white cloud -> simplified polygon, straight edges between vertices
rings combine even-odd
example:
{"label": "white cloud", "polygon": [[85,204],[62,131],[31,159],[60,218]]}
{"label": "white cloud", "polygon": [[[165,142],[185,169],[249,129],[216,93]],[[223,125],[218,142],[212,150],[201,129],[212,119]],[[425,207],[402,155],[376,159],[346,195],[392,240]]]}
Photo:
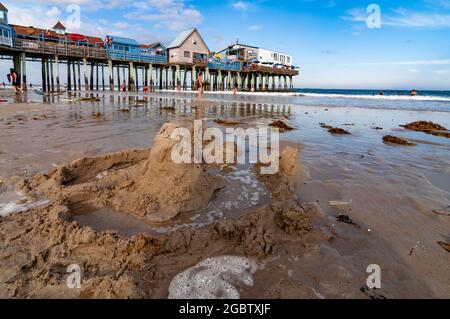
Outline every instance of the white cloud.
{"label": "white cloud", "polygon": [[249,27],[248,30],[252,32],[256,32],[261,30],[262,28],[262,26],[260,25],[253,25]]}
{"label": "white cloud", "polygon": [[118,22],[114,24],[114,28],[115,27],[119,29],[126,29],[130,27],[130,25],[128,23],[124,22]]}
{"label": "white cloud", "polygon": [[[405,27],[430,28],[450,28],[450,14],[417,12],[400,8],[398,8],[388,13],[381,12],[381,20],[382,26]],[[366,22],[369,15],[364,8],[354,8],[347,11],[347,15],[340,17],[345,20],[356,22]]]}
{"label": "white cloud", "polygon": [[345,64],[345,66],[378,66],[389,65],[393,66],[412,65],[450,65],[450,59],[445,59],[443,60],[432,60],[400,61],[395,61],[373,62],[369,62],[350,64]]}
{"label": "white cloud", "polygon": [[432,72],[436,74],[439,75],[446,75],[450,74],[450,70],[436,70]]}
{"label": "white cloud", "polygon": [[180,0],[146,0],[148,1],[136,3],[135,7],[139,9],[137,12],[131,12],[125,15],[125,18],[135,21],[137,20],[152,21],[155,23],[153,27],[161,29],[166,28],[172,31],[180,31],[192,27],[194,27],[202,23],[203,19],[201,12],[192,7],[187,7],[184,1]]}
{"label": "white cloud", "polygon": [[234,9],[241,11],[247,11],[249,8],[249,4],[247,2],[241,1],[240,1],[233,3],[232,6]]}
{"label": "white cloud", "polygon": [[46,13],[48,17],[58,18],[61,14],[61,12],[59,8],[55,6],[54,6]]}

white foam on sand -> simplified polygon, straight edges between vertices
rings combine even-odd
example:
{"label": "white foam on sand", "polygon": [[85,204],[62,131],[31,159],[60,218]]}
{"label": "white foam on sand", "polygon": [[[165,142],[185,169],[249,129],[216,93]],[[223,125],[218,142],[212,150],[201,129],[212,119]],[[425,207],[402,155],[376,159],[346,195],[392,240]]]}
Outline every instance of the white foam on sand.
{"label": "white foam on sand", "polygon": [[5,217],[10,214],[23,212],[30,209],[47,205],[51,201],[45,200],[34,201],[20,192],[8,192],[7,194],[3,193],[0,197],[4,199],[6,198],[9,200],[6,202],[0,203],[0,216]]}
{"label": "white foam on sand", "polygon": [[240,293],[236,286],[237,283],[242,283],[248,286],[253,286],[253,275],[258,268],[257,263],[250,259],[242,257],[232,256],[221,256],[209,258],[186,270],[176,275],[170,284],[169,289],[169,299],[240,299]]}

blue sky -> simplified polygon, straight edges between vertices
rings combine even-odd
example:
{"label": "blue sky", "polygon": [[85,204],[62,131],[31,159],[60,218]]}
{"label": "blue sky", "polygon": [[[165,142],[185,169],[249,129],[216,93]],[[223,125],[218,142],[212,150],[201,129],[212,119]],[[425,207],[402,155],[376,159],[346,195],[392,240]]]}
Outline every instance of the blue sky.
{"label": "blue sky", "polygon": [[[423,89],[450,89],[450,0],[391,0],[387,1],[321,0],[274,1],[258,0],[248,1],[144,0],[130,1],[116,0],[8,0],[2,1],[9,9],[10,23],[14,23],[49,28],[60,18],[64,24],[69,17],[68,6],[72,4],[80,5],[81,13],[81,25],[68,31],[103,36],[107,33],[136,38],[139,42],[146,43],[157,41],[170,42],[180,30],[197,26],[211,50],[219,50],[238,38],[242,42],[292,54],[295,64],[301,68],[301,75],[295,79],[295,86],[300,87],[335,88]],[[369,15],[366,8],[372,3],[377,4],[381,10],[381,28],[368,28],[366,21]]]}

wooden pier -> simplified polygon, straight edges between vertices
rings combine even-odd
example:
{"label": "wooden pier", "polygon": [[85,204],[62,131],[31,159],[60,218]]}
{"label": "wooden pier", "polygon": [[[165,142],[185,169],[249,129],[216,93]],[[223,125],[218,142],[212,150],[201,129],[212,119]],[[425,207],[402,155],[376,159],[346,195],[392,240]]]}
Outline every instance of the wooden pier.
{"label": "wooden pier", "polygon": [[[203,72],[204,91],[216,91],[236,89],[246,91],[288,91],[293,89],[292,79],[299,74],[299,70],[294,70],[242,63],[220,63],[208,61],[205,54],[193,53],[191,59],[176,59],[170,54],[171,50],[179,50],[179,47],[169,48],[166,55],[153,55],[113,50],[107,47],[96,47],[88,45],[78,45],[68,42],[54,42],[36,39],[25,39],[16,37],[9,41],[0,38],[0,59],[12,59],[14,68],[20,77],[22,88],[27,91],[27,61],[41,62],[42,88],[43,92],[58,92],[64,89],[70,91],[79,91],[120,90],[125,80],[127,91],[139,91],[146,87],[151,91],[167,89],[180,90],[196,90],[198,73]],[[65,63],[67,71],[67,79],[61,79],[60,65]]]}

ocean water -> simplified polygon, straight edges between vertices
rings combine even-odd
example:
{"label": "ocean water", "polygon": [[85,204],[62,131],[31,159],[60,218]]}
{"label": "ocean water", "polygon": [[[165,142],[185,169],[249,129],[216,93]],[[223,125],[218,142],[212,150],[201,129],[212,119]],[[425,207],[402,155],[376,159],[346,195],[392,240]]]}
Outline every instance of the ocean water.
{"label": "ocean water", "polygon": [[[304,105],[319,106],[342,107],[352,107],[365,108],[384,109],[437,111],[450,112],[450,91],[418,91],[418,95],[414,97],[410,95],[410,91],[404,90],[355,90],[333,89],[296,89],[299,100],[294,102]],[[379,94],[383,91],[383,95]]]}

